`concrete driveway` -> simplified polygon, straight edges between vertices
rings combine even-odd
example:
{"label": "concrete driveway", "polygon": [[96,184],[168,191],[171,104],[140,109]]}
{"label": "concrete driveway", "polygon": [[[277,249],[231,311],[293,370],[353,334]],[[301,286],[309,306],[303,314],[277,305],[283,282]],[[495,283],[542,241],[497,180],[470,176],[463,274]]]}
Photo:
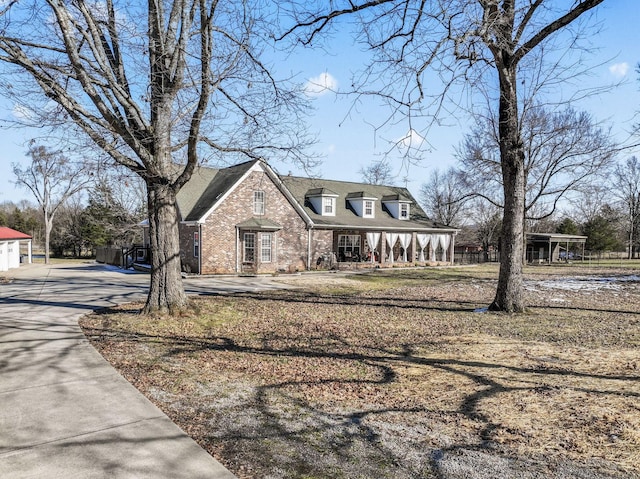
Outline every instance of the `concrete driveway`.
{"label": "concrete driveway", "polygon": [[[230,478],[235,477],[203,450],[112,368],[89,344],[77,324],[78,317],[97,308],[142,299],[146,296],[149,275],[128,273],[95,264],[59,265],[47,266],[34,263],[2,274],[14,280],[0,286],[0,450],[0,478]],[[199,293],[215,293],[279,288],[267,278],[200,278],[185,281],[186,290]]]}

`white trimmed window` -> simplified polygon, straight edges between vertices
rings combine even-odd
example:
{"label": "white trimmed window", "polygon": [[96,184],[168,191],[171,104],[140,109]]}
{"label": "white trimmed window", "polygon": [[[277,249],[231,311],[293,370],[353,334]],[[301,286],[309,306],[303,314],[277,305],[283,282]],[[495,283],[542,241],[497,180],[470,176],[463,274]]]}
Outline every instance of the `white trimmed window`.
{"label": "white trimmed window", "polygon": [[244,233],[243,240],[244,247],[243,254],[243,261],[249,263],[255,263],[255,233]]}
{"label": "white trimmed window", "polygon": [[265,215],[265,191],[254,191],[253,200],[253,213],[256,215]]}
{"label": "white trimmed window", "polygon": [[406,203],[402,203],[398,206],[400,206],[400,219],[409,219],[409,204]]}
{"label": "white trimmed window", "polygon": [[323,211],[322,215],[333,215],[335,212],[335,198],[331,197],[322,197]]}
{"label": "white trimmed window", "polygon": [[364,203],[364,210],[363,217],[367,217],[369,218],[374,217],[374,204],[373,200],[365,200]]}
{"label": "white trimmed window", "polygon": [[340,261],[358,261],[360,256],[361,246],[361,237],[358,235],[338,235],[338,257]]}
{"label": "white trimmed window", "polygon": [[272,261],[272,233],[261,233],[261,263],[268,263]]}
{"label": "white trimmed window", "polygon": [[193,239],[193,256],[196,258],[200,257],[199,256],[200,248],[199,236],[199,232],[194,232]]}

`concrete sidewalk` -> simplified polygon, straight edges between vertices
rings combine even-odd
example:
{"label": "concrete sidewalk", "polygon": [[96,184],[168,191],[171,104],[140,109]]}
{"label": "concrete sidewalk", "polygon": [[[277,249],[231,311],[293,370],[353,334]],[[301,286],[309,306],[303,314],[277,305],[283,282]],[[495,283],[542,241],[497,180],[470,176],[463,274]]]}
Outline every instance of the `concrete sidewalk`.
{"label": "concrete sidewalk", "polygon": [[97,308],[145,298],[150,276],[141,274],[125,274],[92,264],[46,266],[34,263],[2,274],[15,279],[7,284],[0,284],[0,432],[0,478],[24,478],[231,478],[235,477],[200,447],[112,368],[86,340],[77,323],[78,317]]}

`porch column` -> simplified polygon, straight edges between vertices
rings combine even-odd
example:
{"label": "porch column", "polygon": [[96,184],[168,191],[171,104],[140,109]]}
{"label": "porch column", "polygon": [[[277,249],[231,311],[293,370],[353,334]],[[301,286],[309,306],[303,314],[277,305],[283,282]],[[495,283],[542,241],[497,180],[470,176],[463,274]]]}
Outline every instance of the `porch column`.
{"label": "porch column", "polygon": [[383,264],[385,263],[386,251],[386,233],[384,230],[382,233],[381,231],[380,248],[380,263]]}
{"label": "porch column", "polygon": [[455,240],[456,234],[452,233],[451,237],[450,246],[451,262],[450,260],[451,265],[455,265]]}
{"label": "porch column", "polygon": [[29,240],[27,244],[28,248],[28,264],[31,264],[32,262],[32,240]]}
{"label": "porch column", "polygon": [[417,260],[417,248],[417,243],[416,238],[417,234],[415,231],[412,233],[411,252],[410,262],[415,263]]}

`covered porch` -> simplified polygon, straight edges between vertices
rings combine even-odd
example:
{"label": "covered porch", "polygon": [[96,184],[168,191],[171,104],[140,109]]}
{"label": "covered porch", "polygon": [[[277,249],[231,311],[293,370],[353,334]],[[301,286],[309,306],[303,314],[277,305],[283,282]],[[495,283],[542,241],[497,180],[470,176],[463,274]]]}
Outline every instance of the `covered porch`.
{"label": "covered porch", "polygon": [[526,260],[530,263],[548,263],[578,259],[582,259],[584,255],[585,244],[588,236],[542,233],[526,233],[527,246],[526,251]]}
{"label": "covered porch", "polygon": [[433,264],[437,263],[452,264],[454,259],[455,237],[458,230],[449,230],[434,232],[412,231],[385,231],[340,230],[334,232],[333,237],[335,261],[339,263],[368,263],[373,265],[390,267],[396,265],[412,263]]}

